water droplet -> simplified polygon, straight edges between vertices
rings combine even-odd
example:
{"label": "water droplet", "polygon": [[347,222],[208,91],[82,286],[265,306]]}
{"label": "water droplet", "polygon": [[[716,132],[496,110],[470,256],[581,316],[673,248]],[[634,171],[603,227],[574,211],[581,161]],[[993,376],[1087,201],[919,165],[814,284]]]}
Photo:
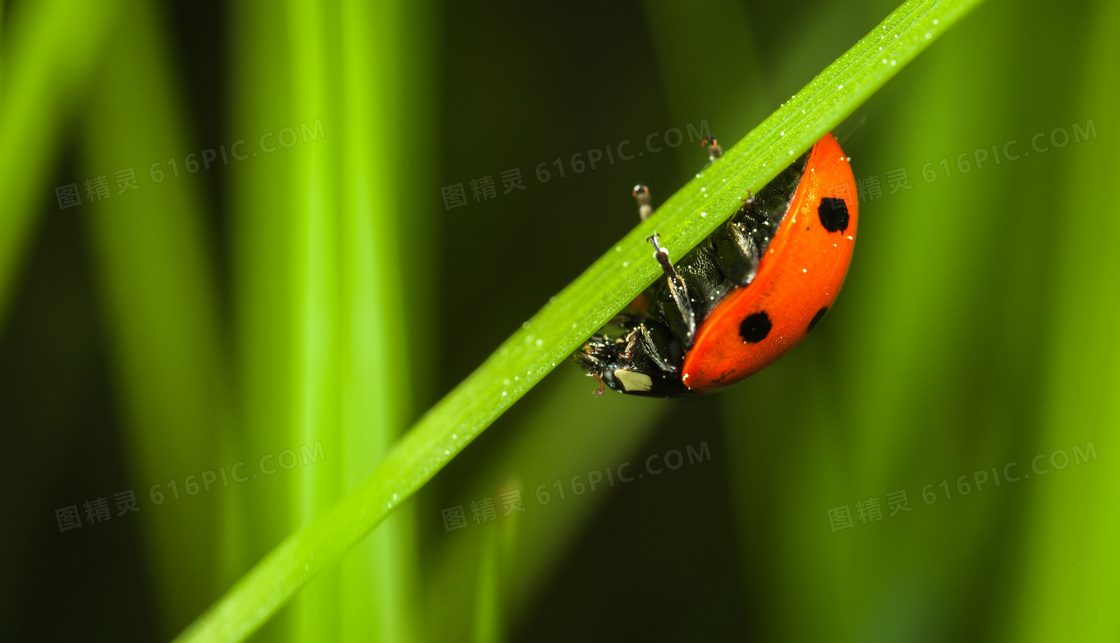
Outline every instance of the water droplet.
{"label": "water droplet", "polygon": [[939,20],[935,18],[933,21],[934,26],[939,24]]}
{"label": "water droplet", "polygon": [[707,213],[705,212],[701,212],[700,214],[702,218],[705,217],[706,217]]}
{"label": "water droplet", "polygon": [[843,85],[842,84],[838,86],[838,89],[843,89]]}
{"label": "water droplet", "polygon": [[392,497],[392,500],[395,501],[398,499],[398,494],[394,493]]}
{"label": "water droplet", "polygon": [[457,432],[456,434],[453,434],[452,437],[453,440],[457,440],[458,438]]}
{"label": "water droplet", "polygon": [[507,392],[506,391],[502,391],[501,395],[502,397],[506,397],[507,396]]}
{"label": "water droplet", "polygon": [[529,321],[525,321],[524,323],[523,321],[522,327],[523,329],[527,329],[530,327],[530,323]]}
{"label": "water droplet", "polygon": [[535,345],[539,347],[540,346],[544,343],[543,342],[540,338],[535,341]]}

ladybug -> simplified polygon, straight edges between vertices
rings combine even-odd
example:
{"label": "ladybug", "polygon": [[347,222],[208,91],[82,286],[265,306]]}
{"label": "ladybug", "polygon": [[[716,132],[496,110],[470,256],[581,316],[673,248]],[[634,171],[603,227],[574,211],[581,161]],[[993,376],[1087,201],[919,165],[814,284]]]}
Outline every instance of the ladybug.
{"label": "ladybug", "polygon": [[[604,387],[633,395],[668,397],[716,392],[759,371],[804,339],[826,314],[843,284],[853,252],[858,219],[856,188],[850,163],[833,134],[827,134],[755,195],[751,195],[730,219],[674,265],[655,234],[647,239],[666,277],[655,282],[575,353],[575,360],[600,384],[595,394],[602,395]],[[633,189],[643,221],[650,215],[649,190],[640,184]],[[722,153],[716,140],[705,138],[713,163]]]}

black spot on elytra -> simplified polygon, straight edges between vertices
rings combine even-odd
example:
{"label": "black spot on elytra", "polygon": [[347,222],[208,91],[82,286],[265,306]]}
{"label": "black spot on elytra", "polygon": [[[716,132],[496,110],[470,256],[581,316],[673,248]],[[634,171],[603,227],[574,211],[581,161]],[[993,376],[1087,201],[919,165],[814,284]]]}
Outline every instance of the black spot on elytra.
{"label": "black spot on elytra", "polygon": [[826,306],[819,309],[808,325],[806,332],[812,331],[815,326],[820,322],[828,311],[828,307]]}
{"label": "black spot on elytra", "polygon": [[748,343],[757,343],[766,338],[772,327],[771,321],[767,313],[763,311],[749,315],[741,322],[739,330],[741,338]]}
{"label": "black spot on elytra", "polygon": [[846,230],[849,222],[849,215],[846,203],[842,198],[823,197],[818,208],[818,212],[819,218],[824,228],[829,232],[842,232]]}

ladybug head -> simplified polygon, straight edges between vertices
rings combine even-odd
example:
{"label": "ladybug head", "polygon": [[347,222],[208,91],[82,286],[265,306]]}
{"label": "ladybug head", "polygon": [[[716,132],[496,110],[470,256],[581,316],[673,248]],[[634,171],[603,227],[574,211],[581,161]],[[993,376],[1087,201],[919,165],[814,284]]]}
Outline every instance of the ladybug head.
{"label": "ladybug head", "polygon": [[689,393],[680,381],[678,369],[674,366],[666,364],[652,354],[653,348],[649,339],[648,331],[640,327],[615,327],[611,330],[624,331],[621,335],[609,334],[601,332],[591,337],[573,356],[590,376],[595,378],[600,383],[595,393],[600,396],[606,388],[628,394],[657,397],[667,397]]}
{"label": "ladybug head", "polygon": [[625,390],[614,374],[614,365],[618,364],[623,347],[621,338],[611,339],[597,334],[588,340],[574,355],[576,360],[589,376],[593,377],[600,383],[595,393],[598,397],[603,394],[605,387],[624,392]]}

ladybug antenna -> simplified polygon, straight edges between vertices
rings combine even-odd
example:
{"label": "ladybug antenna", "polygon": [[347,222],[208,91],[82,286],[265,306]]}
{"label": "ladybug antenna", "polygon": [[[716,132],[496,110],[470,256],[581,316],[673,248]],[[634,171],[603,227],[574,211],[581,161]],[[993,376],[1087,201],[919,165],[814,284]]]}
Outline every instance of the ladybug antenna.
{"label": "ladybug antenna", "polygon": [[650,204],[649,188],[643,184],[637,184],[632,191],[632,195],[638,203],[639,209],[639,214],[642,221],[646,221],[652,213],[652,208]]}
{"label": "ladybug antenna", "polygon": [[702,138],[701,145],[708,147],[710,162],[713,162],[723,154],[723,151],[715,137],[710,135]]}

